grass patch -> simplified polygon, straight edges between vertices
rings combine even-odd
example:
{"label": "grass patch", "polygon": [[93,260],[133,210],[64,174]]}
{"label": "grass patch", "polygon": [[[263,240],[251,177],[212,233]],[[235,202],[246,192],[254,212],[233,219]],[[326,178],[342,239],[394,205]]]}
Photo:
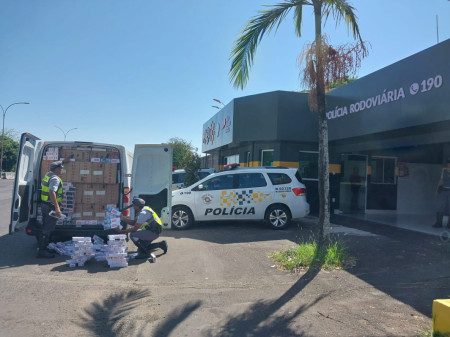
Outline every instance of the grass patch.
{"label": "grass patch", "polygon": [[425,330],[420,332],[420,337],[450,337],[450,333],[446,332],[446,333],[437,332],[433,333],[432,329],[428,329],[430,330]]}
{"label": "grass patch", "polygon": [[354,261],[347,252],[347,248],[344,243],[337,241],[331,241],[325,244],[320,247],[316,241],[299,243],[296,247],[291,247],[280,251],[276,251],[270,254],[269,257],[276,261],[281,269],[294,271],[298,270],[302,270],[310,268],[331,269],[341,269],[353,265]]}

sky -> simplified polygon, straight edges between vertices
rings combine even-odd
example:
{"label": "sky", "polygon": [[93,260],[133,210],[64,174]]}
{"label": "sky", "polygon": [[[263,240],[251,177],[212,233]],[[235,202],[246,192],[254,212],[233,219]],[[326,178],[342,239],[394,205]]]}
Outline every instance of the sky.
{"label": "sky", "polygon": [[[222,106],[212,99],[218,99],[226,105],[234,98],[278,90],[295,91],[303,90],[299,80],[300,70],[298,59],[304,45],[314,40],[314,25],[312,9],[306,7],[303,12],[302,37],[296,37],[291,13],[276,32],[265,36],[258,46],[248,84],[243,90],[234,88],[229,76],[231,50],[245,24],[267,6],[282,2],[274,0],[175,0],[169,1],[141,0],[0,0],[0,104],[5,110],[11,103],[26,102],[31,104],[10,106],[5,117],[5,130],[12,130],[17,134],[28,132],[44,140],[86,141],[123,145],[132,152],[135,144],[162,144],[174,137],[184,139],[201,153],[202,127],[218,110],[211,106]],[[362,77],[385,67],[450,38],[450,0],[376,0],[349,0],[350,4],[355,8],[362,39],[371,45],[368,57],[363,60],[356,77]],[[331,17],[323,28],[333,46],[354,42],[343,21],[338,27]]]}

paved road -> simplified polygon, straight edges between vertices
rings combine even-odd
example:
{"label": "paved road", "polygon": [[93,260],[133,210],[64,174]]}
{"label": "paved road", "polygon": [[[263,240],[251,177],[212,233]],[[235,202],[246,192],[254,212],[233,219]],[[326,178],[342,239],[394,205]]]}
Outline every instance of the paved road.
{"label": "paved road", "polygon": [[[11,181],[0,180],[0,209],[2,216],[0,220],[0,285],[2,292],[0,303],[0,336],[7,336],[215,336],[385,336],[389,335],[412,336],[418,331],[428,328],[430,320],[425,311],[391,294],[381,287],[374,287],[361,277],[342,270],[330,272],[323,271],[292,274],[277,270],[267,255],[272,251],[292,246],[300,240],[309,238],[314,231],[314,219],[309,219],[284,231],[275,231],[262,224],[215,224],[199,225],[188,231],[165,231],[164,235],[169,245],[169,254],[159,256],[156,263],[134,261],[127,269],[109,269],[105,263],[90,261],[82,268],[70,269],[63,258],[39,260],[34,257],[36,248],[35,239],[22,233],[7,235],[9,216]],[[340,231],[355,238],[373,240],[375,236],[361,236],[362,232],[352,231],[349,235],[341,226]]]}

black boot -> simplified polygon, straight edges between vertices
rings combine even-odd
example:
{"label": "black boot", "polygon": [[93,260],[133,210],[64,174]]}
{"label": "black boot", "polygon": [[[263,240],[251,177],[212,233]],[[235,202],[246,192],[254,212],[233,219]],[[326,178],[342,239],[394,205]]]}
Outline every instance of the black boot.
{"label": "black boot", "polygon": [[39,249],[37,255],[38,258],[54,258],[55,256],[55,254],[51,252],[48,251],[47,248],[49,241],[49,237],[41,233],[38,237],[38,245]]}
{"label": "black boot", "polygon": [[436,221],[434,225],[432,225],[432,227],[439,228],[443,226],[442,224],[443,220],[443,213],[437,213],[436,217]]}
{"label": "black boot", "polygon": [[138,248],[138,253],[135,257],[135,259],[145,259],[149,258],[150,254],[150,253],[147,247],[148,246],[145,241],[141,240],[137,240],[139,241],[133,241],[133,242]]}
{"label": "black boot", "polygon": [[158,243],[160,249],[161,248],[164,252],[164,254],[166,254],[168,249],[168,246],[166,241],[165,240],[163,241]]}
{"label": "black boot", "polygon": [[154,250],[158,248],[162,249],[164,252],[164,254],[166,254],[168,249],[168,246],[166,241],[161,241],[163,242],[153,243],[148,246],[149,250],[150,251]]}

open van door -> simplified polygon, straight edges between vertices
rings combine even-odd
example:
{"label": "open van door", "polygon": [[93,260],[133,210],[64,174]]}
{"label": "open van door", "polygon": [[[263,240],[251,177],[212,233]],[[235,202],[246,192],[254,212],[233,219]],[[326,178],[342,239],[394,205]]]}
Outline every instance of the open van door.
{"label": "open van door", "polygon": [[22,229],[26,226],[33,211],[32,206],[33,189],[36,187],[33,185],[34,174],[35,152],[37,141],[41,139],[25,132],[21,137],[19,151],[16,168],[15,179],[12,198],[11,215],[9,233],[11,234]]}
{"label": "open van door", "polygon": [[150,144],[135,144],[131,181],[131,198],[136,197],[144,199],[147,205],[156,212],[162,221],[164,228],[170,228],[171,208],[172,163],[172,149],[170,145],[166,144],[160,144],[156,145]]}

